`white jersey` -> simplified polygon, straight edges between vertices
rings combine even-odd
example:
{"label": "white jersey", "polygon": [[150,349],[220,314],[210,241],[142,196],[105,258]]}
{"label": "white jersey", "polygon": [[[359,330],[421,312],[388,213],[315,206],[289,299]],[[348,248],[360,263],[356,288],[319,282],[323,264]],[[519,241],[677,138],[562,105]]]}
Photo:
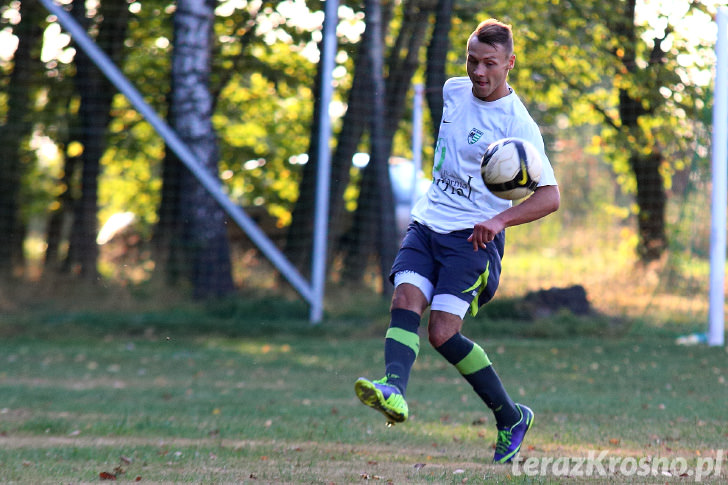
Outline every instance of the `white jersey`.
{"label": "white jersey", "polygon": [[434,157],[432,185],[412,210],[412,218],[436,232],[443,233],[473,228],[476,223],[488,220],[511,206],[511,202],[497,197],[486,188],[480,174],[481,160],[488,146],[493,142],[506,137],[518,137],[530,141],[541,153],[543,168],[539,186],[556,185],[553,169],[545,153],[543,140],[538,127],[517,95],[513,92],[495,101],[487,102],[476,98],[472,93],[472,84],[468,76],[448,79],[443,88],[444,107]]}

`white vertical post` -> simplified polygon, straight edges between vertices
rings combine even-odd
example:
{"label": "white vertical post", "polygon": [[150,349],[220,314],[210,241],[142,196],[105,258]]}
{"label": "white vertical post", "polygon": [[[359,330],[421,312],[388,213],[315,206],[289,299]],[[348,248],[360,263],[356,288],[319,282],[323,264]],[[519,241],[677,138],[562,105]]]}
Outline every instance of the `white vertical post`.
{"label": "white vertical post", "polygon": [[710,264],[709,317],[708,344],[712,346],[720,346],[724,345],[725,323],[724,307],[725,301],[724,283],[725,279],[726,247],[726,212],[728,184],[728,8],[723,7],[718,10],[717,18],[718,32],[716,44],[716,68],[713,116],[712,151],[712,176],[713,180]]}
{"label": "white vertical post", "polygon": [[419,83],[414,86],[413,110],[412,121],[412,155],[413,169],[411,195],[411,207],[414,207],[416,202],[418,181],[422,166],[422,124],[424,87]]}
{"label": "white vertical post", "polygon": [[312,291],[314,295],[310,308],[310,321],[315,324],[322,320],[326,275],[326,262],[329,206],[330,171],[330,151],[331,123],[329,109],[332,98],[334,61],[337,43],[336,30],[338,22],[338,0],[326,0],[323,28],[322,50],[321,54],[322,72],[321,81],[317,173],[312,262]]}

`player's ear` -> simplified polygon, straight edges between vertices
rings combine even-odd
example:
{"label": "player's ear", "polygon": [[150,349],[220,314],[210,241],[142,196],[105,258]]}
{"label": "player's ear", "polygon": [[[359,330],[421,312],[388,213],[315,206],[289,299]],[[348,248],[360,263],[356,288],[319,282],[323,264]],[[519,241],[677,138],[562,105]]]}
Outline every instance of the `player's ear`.
{"label": "player's ear", "polygon": [[510,59],[509,57],[508,68],[509,70],[513,69],[515,65],[516,56],[515,54],[511,54]]}

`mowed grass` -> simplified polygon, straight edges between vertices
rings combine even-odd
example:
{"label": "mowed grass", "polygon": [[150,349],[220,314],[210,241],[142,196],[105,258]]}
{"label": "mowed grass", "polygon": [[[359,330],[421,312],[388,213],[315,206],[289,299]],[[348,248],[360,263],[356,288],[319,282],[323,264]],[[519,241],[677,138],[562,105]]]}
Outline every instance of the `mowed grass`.
{"label": "mowed grass", "polygon": [[[389,429],[379,414],[361,405],[353,393],[353,381],[361,375],[377,378],[383,373],[382,338],[386,323],[331,319],[316,327],[284,317],[269,323],[251,315],[236,315],[235,326],[216,332],[210,322],[179,321],[179,315],[169,314],[167,325],[149,325],[164,321],[164,315],[146,317],[119,314],[93,317],[66,315],[61,322],[44,317],[4,323],[0,353],[0,481],[22,483],[94,482],[104,478],[132,482],[257,483],[557,483],[581,481],[579,477],[517,475],[511,467],[491,464],[496,432],[492,415],[453,368],[428,346],[424,337],[408,391],[411,419]],[[487,324],[478,319],[465,324],[490,356],[513,398],[534,408],[536,420],[521,454],[525,458],[586,457],[591,451],[617,457],[685,459],[692,468],[704,457],[715,457],[728,448],[728,355],[725,348],[676,346],[672,337],[642,333],[607,337],[596,335],[550,338],[516,338],[501,330],[490,338]],[[686,482],[692,478],[661,469],[659,474],[638,479],[642,483]],[[608,469],[606,475],[590,477],[590,483],[636,481]],[[704,478],[708,484],[728,480],[728,463],[724,463],[722,475]]]}

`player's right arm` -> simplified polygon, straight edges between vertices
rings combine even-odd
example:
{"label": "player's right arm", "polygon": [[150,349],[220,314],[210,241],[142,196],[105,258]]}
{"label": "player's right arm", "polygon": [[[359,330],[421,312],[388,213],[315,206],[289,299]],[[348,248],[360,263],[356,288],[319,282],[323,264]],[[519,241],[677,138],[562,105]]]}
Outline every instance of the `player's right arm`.
{"label": "player's right arm", "polygon": [[506,228],[534,221],[558,210],[560,203],[560,193],[557,185],[539,186],[532,195],[522,202],[507,209],[488,220],[475,224],[473,232],[467,240],[473,244],[474,251],[485,247],[487,243],[492,241],[496,235]]}

